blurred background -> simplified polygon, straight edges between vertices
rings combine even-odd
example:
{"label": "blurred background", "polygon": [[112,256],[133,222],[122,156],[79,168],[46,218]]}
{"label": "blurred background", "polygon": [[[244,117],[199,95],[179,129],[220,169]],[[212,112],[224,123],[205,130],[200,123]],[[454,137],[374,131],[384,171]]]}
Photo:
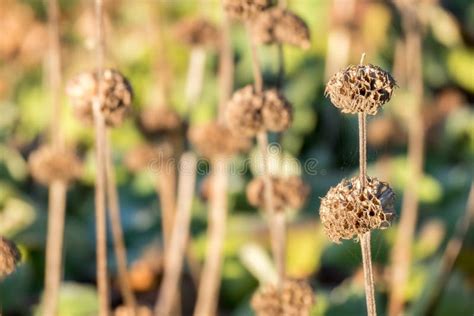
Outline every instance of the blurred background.
{"label": "blurred background", "polygon": [[[270,135],[270,141],[280,141],[284,165],[299,162],[299,168],[284,168],[300,174],[311,187],[309,199],[301,211],[290,213],[287,262],[289,276],[307,278],[317,295],[313,315],[363,315],[366,311],[359,245],[351,240],[338,245],[330,243],[321,228],[318,213],[320,198],[343,178],[355,175],[358,167],[357,117],[342,114],[323,96],[326,78],[349,63],[357,63],[362,53],[366,53],[366,62],[378,65],[391,72],[396,80],[403,75],[404,56],[400,53],[403,26],[396,4],[387,1],[339,0],[287,0],[288,8],[302,17],[311,29],[311,47],[307,50],[284,47],[285,65],[284,92],[295,108],[293,126],[283,135]],[[424,307],[447,244],[454,234],[456,223],[463,216],[474,170],[474,2],[467,0],[418,0],[421,14],[423,99],[419,114],[413,113],[414,93],[402,80],[392,99],[381,112],[368,120],[368,144],[369,174],[390,183],[397,195],[397,213],[401,208],[404,189],[411,176],[407,154],[407,141],[414,114],[424,133],[424,172],[418,184],[419,213],[413,245],[411,270],[405,295],[409,313],[417,316]],[[23,258],[18,270],[0,283],[0,300],[5,315],[32,315],[41,298],[44,274],[44,259],[48,190],[31,180],[26,161],[30,153],[46,140],[51,111],[45,74],[47,45],[47,9],[42,0],[0,0],[0,234],[13,240],[19,245]],[[169,105],[192,125],[212,120],[216,116],[218,99],[218,53],[208,49],[202,97],[192,108],[186,107],[184,97],[185,81],[190,49],[175,38],[172,27],[184,17],[202,15],[219,25],[224,17],[218,0],[189,1],[106,0],[105,30],[107,46],[106,64],[118,68],[130,81],[134,89],[133,117],[156,100],[157,78],[164,71],[157,71],[157,59],[166,56],[166,81],[170,87]],[[97,308],[95,284],[94,185],[93,132],[74,118],[65,94],[61,122],[67,143],[75,146],[85,164],[85,174],[68,190],[64,256],[64,280],[60,295],[60,315],[94,315]],[[123,163],[127,152],[144,140],[132,118],[111,132],[132,286],[142,303],[153,303],[162,273],[161,228],[160,207],[155,194],[153,173],[149,170],[130,172]],[[246,202],[245,187],[258,167],[252,159],[249,170],[230,177],[228,230],[225,241],[225,253],[219,307],[219,315],[252,315],[249,302],[260,277],[252,265],[273,269],[264,258],[270,254],[267,228],[264,216]],[[79,71],[94,68],[94,18],[92,1],[60,0],[60,22],[63,83]],[[474,233],[471,228],[466,235],[463,246],[434,309],[434,315],[472,315],[474,310]],[[379,314],[383,315],[387,305],[390,253],[399,227],[397,219],[388,230],[374,232],[372,241]],[[199,268],[205,256],[207,213],[206,201],[199,196],[207,172],[199,172],[194,203],[188,258]],[[243,26],[236,22],[232,27],[231,38],[235,62],[235,90],[253,82],[248,44]],[[278,53],[276,46],[259,47],[265,83],[269,87],[277,83]],[[191,310],[197,292],[188,265],[182,280],[183,314]],[[112,283],[112,304],[120,304],[116,279]],[[109,250],[110,272],[115,277],[115,260],[111,244]],[[248,156],[234,157],[235,167],[244,164]]]}

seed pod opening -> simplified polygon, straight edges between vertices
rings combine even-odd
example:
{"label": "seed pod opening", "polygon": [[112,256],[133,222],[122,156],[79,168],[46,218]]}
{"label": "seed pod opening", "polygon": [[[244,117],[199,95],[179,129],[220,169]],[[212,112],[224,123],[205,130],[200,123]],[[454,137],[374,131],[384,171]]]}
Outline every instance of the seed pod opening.
{"label": "seed pod opening", "polygon": [[331,188],[324,198],[322,199],[319,213],[324,230],[327,236],[335,243],[340,243],[340,239],[351,239],[374,229],[384,229],[390,226],[391,221],[395,215],[394,205],[395,195],[391,188],[385,183],[371,177],[367,177],[366,186],[362,192],[361,188],[359,177],[354,177],[349,180],[345,179],[336,186]]}
{"label": "seed pod opening", "polygon": [[206,19],[197,17],[181,20],[175,27],[174,31],[177,39],[181,41],[185,44],[192,47],[195,46],[199,46],[214,47],[218,46],[219,40],[219,33],[216,26],[212,23]]}
{"label": "seed pod opening", "polygon": [[114,127],[121,124],[131,110],[131,104],[133,95],[131,86],[126,78],[119,72],[113,69],[104,69],[102,79],[101,90],[98,94],[98,78],[96,71],[85,72],[78,75],[67,83],[66,91],[70,98],[74,109],[74,113],[79,120],[89,124],[93,122],[93,101],[97,94],[102,99],[102,105],[101,110],[104,116],[105,121],[108,126]]}
{"label": "seed pod opening", "polygon": [[224,9],[231,19],[244,20],[244,21],[253,19],[255,16],[267,8],[271,5],[271,0],[223,0],[223,5]]}
{"label": "seed pod opening", "polygon": [[325,95],[329,97],[332,103],[344,113],[350,113],[354,114],[364,112],[371,115],[375,115],[380,108],[392,97],[393,90],[396,85],[396,83],[389,73],[377,66],[369,65],[362,65],[350,66],[343,70],[338,72],[331,77],[328,82],[325,89]]}
{"label": "seed pod opening", "polygon": [[33,178],[39,183],[44,185],[48,185],[55,180],[61,180],[69,183],[81,176],[82,168],[82,164],[78,157],[72,151],[65,149],[57,149],[51,146],[42,146],[31,154],[28,160],[29,169]]}
{"label": "seed pod opening", "polygon": [[278,315],[293,316],[309,316],[312,308],[315,302],[313,291],[306,281],[302,280],[285,279],[282,284],[281,288],[279,288],[275,285],[269,284],[263,286],[252,296],[251,305],[257,316],[274,316]]}
{"label": "seed pod opening", "polygon": [[11,241],[1,236],[0,237],[0,279],[2,279],[8,275],[9,275],[15,271],[17,266],[21,259],[21,255],[16,245]]}
{"label": "seed pod opening", "polygon": [[157,138],[169,136],[179,133],[183,127],[183,123],[178,113],[173,110],[166,107],[154,107],[146,107],[140,114],[138,120],[138,125],[140,130],[146,137],[151,138]]}

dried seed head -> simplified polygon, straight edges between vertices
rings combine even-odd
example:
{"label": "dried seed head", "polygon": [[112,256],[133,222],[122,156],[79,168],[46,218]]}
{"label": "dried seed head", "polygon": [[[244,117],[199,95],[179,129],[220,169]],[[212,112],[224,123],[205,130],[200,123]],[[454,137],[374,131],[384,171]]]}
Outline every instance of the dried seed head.
{"label": "dried seed head", "polygon": [[82,164],[74,152],[66,149],[57,149],[50,146],[42,146],[31,154],[28,161],[29,167],[31,174],[36,181],[44,185],[48,185],[55,180],[61,180],[69,183],[81,176]]}
{"label": "dried seed head", "polygon": [[183,123],[178,113],[173,110],[166,107],[146,107],[140,114],[138,121],[138,126],[145,136],[152,138],[157,138],[174,134],[178,133],[181,131]]}
{"label": "dried seed head", "polygon": [[224,9],[227,13],[232,19],[245,20],[250,20],[254,18],[257,14],[261,12],[267,8],[271,5],[271,0],[224,0],[223,3]]}
{"label": "dried seed head", "polygon": [[213,158],[229,156],[248,150],[251,144],[250,139],[231,133],[227,127],[215,122],[209,123],[194,127],[190,129],[188,135],[191,142],[202,155],[208,158]]}
{"label": "dried seed head", "polygon": [[14,272],[21,258],[21,255],[16,245],[11,241],[1,236],[0,237],[0,279],[1,279]]}
{"label": "dried seed head", "polygon": [[[287,177],[272,177],[273,197],[273,205],[276,211],[283,211],[288,208],[297,209],[301,208],[305,202],[308,194],[309,194],[309,187],[304,183],[300,177],[296,176],[291,176]],[[254,179],[248,184],[246,192],[249,203],[253,206],[264,209],[265,204],[264,189],[264,177],[259,177]]]}
{"label": "dried seed head", "polygon": [[275,89],[265,91],[265,100],[264,105],[262,111],[263,122],[266,129],[273,132],[278,132],[286,130],[289,128],[292,122],[292,106],[290,102],[279,91]]}
{"label": "dried seed head", "polygon": [[206,19],[193,17],[193,18],[184,19],[175,26],[175,32],[176,38],[180,40],[187,45],[191,46],[202,46],[215,47],[218,45],[219,37],[219,33],[215,25]]}
{"label": "dried seed head", "polygon": [[343,70],[338,72],[332,76],[326,86],[325,95],[329,97],[332,103],[344,113],[350,113],[354,114],[362,112],[373,115],[377,113],[378,109],[383,105],[390,100],[396,83],[389,73],[377,66],[369,65],[362,65],[350,66]]}
{"label": "dried seed head", "polygon": [[146,306],[142,306],[142,305],[137,307],[136,310],[132,310],[130,307],[123,305],[119,305],[114,311],[114,316],[152,316],[153,314],[152,310],[148,307]]}
{"label": "dried seed head", "polygon": [[303,280],[285,279],[280,289],[276,285],[270,284],[262,286],[253,296],[251,302],[252,307],[257,316],[309,316],[315,301],[313,292],[310,286]]}
{"label": "dried seed head", "polygon": [[[105,69],[103,72],[101,88],[99,95],[102,101],[102,105],[101,109],[104,116],[105,121],[107,125],[113,127],[121,124],[131,110],[132,90],[128,81],[119,71],[112,69]],[[75,115],[82,121],[89,123],[93,122],[93,101],[98,92],[98,80],[97,71],[85,72],[78,75],[69,82],[66,89],[71,99]]]}
{"label": "dried seed head", "polygon": [[173,159],[174,152],[172,144],[166,141],[156,144],[143,144],[139,145],[128,152],[125,158],[124,162],[126,166],[130,171],[134,172],[142,170],[148,168],[152,171],[156,169],[162,168],[171,159]]}
{"label": "dried seed head", "polygon": [[263,44],[270,44],[277,43],[294,45],[307,50],[310,46],[310,34],[309,29],[305,22],[298,16],[290,11],[277,7],[275,7],[264,11],[258,15],[252,25],[254,37],[257,42]]}
{"label": "dried seed head", "polygon": [[367,177],[365,188],[362,193],[359,177],[354,177],[349,180],[345,179],[336,186],[331,188],[324,198],[321,200],[320,213],[321,220],[326,234],[334,243],[340,243],[340,239],[351,239],[374,229],[384,229],[390,226],[390,221],[395,216],[394,203],[395,197],[394,193],[387,183],[381,182],[375,178]]}

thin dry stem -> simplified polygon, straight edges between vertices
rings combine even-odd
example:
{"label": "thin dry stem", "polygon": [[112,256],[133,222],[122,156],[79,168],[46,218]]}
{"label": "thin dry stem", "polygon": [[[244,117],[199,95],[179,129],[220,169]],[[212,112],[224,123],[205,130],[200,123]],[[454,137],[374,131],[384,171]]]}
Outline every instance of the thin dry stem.
{"label": "thin dry stem", "polygon": [[196,170],[196,158],[193,153],[187,152],[181,156],[178,192],[178,201],[175,220],[170,241],[170,250],[165,259],[164,275],[160,287],[158,299],[155,306],[155,316],[170,316],[173,305],[178,288],[187,242],[189,235],[189,228],[191,217],[191,208],[194,195],[194,190]]}
{"label": "thin dry stem", "polygon": [[360,174],[359,174],[361,186],[362,191],[366,187],[367,167],[367,155],[366,150],[367,138],[367,134],[366,113],[364,112],[358,114],[359,132],[359,165],[360,171],[359,169]]}
{"label": "thin dry stem", "polygon": [[372,267],[371,250],[370,235],[370,231],[360,236],[360,241],[363,260],[364,274],[364,282],[365,286],[366,298],[367,312],[368,316],[376,316],[376,305],[374,289],[374,284]]}
{"label": "thin dry stem", "polygon": [[185,93],[186,104],[190,107],[194,105],[199,98],[200,94],[201,94],[204,77],[204,73],[206,57],[206,52],[204,48],[200,47],[192,47],[191,54],[188,67],[187,80],[186,84]]}
{"label": "thin dry stem", "polygon": [[230,34],[230,23],[227,15],[224,11],[224,18],[222,22],[221,39],[220,57],[219,74],[219,104],[218,119],[222,124],[225,120],[225,109],[227,102],[230,98],[233,88],[234,65],[233,58],[233,53],[231,45]]}
{"label": "thin dry stem", "polygon": [[253,74],[254,78],[254,82],[255,92],[260,94],[263,90],[263,80],[261,72],[259,59],[258,57],[257,46],[253,36],[252,35],[252,31],[249,22],[246,25],[247,36],[249,41],[251,53],[252,67]]}
{"label": "thin dry stem", "polygon": [[109,209],[109,214],[112,231],[113,242],[114,250],[117,262],[117,267],[121,294],[125,302],[125,304],[134,315],[136,312],[136,300],[131,287],[127,271],[127,254],[123,234],[123,230],[121,222],[119,199],[117,192],[115,176],[113,165],[112,155],[110,143],[110,139],[106,139],[106,150],[107,197]]}
{"label": "thin dry stem", "polygon": [[61,280],[62,270],[62,256],[66,199],[67,184],[63,181],[59,180],[55,180],[50,184],[49,191],[48,223],[47,234],[45,280],[45,284],[43,308],[43,315],[48,316],[53,316],[57,315],[59,291]]}
{"label": "thin dry stem", "polygon": [[210,211],[208,219],[208,239],[206,254],[206,260],[202,271],[201,280],[198,292],[198,296],[194,314],[194,316],[208,315],[210,316],[215,315],[218,303],[218,295],[219,291],[223,257],[222,256],[226,228],[227,208],[227,194],[228,178],[227,161],[224,159],[217,159],[213,161],[212,184],[212,193],[210,199]]}

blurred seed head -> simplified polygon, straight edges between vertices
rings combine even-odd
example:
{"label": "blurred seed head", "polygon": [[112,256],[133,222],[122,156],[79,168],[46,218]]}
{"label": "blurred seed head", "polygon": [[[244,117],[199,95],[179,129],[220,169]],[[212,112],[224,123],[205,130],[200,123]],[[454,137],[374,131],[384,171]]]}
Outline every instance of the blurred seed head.
{"label": "blurred seed head", "polygon": [[172,144],[168,141],[164,141],[157,144],[141,144],[130,150],[125,157],[125,166],[132,172],[136,172],[148,168],[152,170],[155,168],[161,168],[166,164],[168,160],[173,159],[174,155],[174,148]]}
{"label": "blurred seed head", "polygon": [[349,113],[354,114],[364,112],[368,114],[375,115],[380,107],[390,100],[396,83],[389,73],[377,66],[369,64],[367,65],[352,65],[343,70],[336,73],[330,78],[326,86],[325,95],[329,97],[332,103],[344,113]]}
{"label": "blurred seed head", "polygon": [[289,279],[285,279],[280,289],[276,285],[270,284],[264,285],[256,292],[254,294],[251,301],[251,305],[257,316],[274,316],[278,315],[293,316],[309,316],[312,308],[315,302],[313,291],[306,281],[302,280]]}
{"label": "blurred seed head", "polygon": [[394,205],[395,195],[391,188],[385,183],[371,177],[367,177],[366,186],[362,192],[359,177],[354,177],[348,180],[344,178],[336,187],[332,187],[322,200],[319,212],[325,233],[334,243],[340,243],[340,239],[351,239],[374,229],[384,229],[389,227],[391,221],[395,214]]}
{"label": "blurred seed head", "polygon": [[293,45],[307,50],[310,46],[310,32],[308,27],[304,20],[292,12],[280,7],[274,7],[264,11],[258,15],[252,25],[253,33],[255,39],[258,43],[265,44],[271,44],[276,43]]}
{"label": "blurred seed head", "polygon": [[287,130],[290,126],[292,122],[292,115],[293,109],[291,103],[286,99],[282,93],[275,89],[271,89],[264,92],[264,105],[262,111],[263,122],[266,129],[273,132],[279,132]]}
{"label": "blurred seed head", "polygon": [[193,18],[188,18],[181,21],[176,25],[174,30],[177,39],[181,41],[185,44],[192,47],[198,46],[213,47],[217,47],[219,43],[219,32],[216,26],[212,23],[206,19],[199,17],[191,17]]}
{"label": "blurred seed head", "polygon": [[16,245],[11,241],[7,239],[0,235],[0,279],[2,279],[15,271],[17,266],[21,259],[21,255]]}
{"label": "blurred seed head", "polygon": [[85,72],[78,75],[69,81],[66,88],[67,93],[71,99],[74,108],[74,112],[78,119],[84,122],[89,123],[93,122],[93,104],[94,98],[98,95],[102,101],[102,111],[106,124],[112,128],[121,124],[131,109],[131,104],[133,95],[131,86],[127,79],[119,72],[114,69],[104,69],[102,78],[101,91],[98,91],[99,87],[97,72],[93,71]]}
{"label": "blurred seed head", "polygon": [[31,174],[35,181],[44,185],[48,185],[56,180],[61,180],[69,183],[81,176],[82,168],[82,163],[73,151],[66,149],[58,149],[51,146],[45,146],[47,145],[41,147],[32,153],[29,158],[28,163]]}
{"label": "blurred seed head", "polygon": [[152,316],[153,314],[152,310],[149,307],[141,305],[136,307],[136,310],[132,310],[130,307],[123,305],[119,305],[114,311],[114,316]]}
{"label": "blurred seed head", "polygon": [[233,19],[242,20],[244,21],[253,19],[255,16],[267,8],[271,5],[271,0],[223,0],[223,5],[224,9],[229,16]]}
{"label": "blurred seed head", "polygon": [[183,127],[183,123],[178,113],[171,109],[167,107],[160,106],[146,107],[140,114],[138,120],[138,124],[139,128],[146,137],[153,138],[158,138],[162,137],[171,136],[174,134],[180,133]]}

